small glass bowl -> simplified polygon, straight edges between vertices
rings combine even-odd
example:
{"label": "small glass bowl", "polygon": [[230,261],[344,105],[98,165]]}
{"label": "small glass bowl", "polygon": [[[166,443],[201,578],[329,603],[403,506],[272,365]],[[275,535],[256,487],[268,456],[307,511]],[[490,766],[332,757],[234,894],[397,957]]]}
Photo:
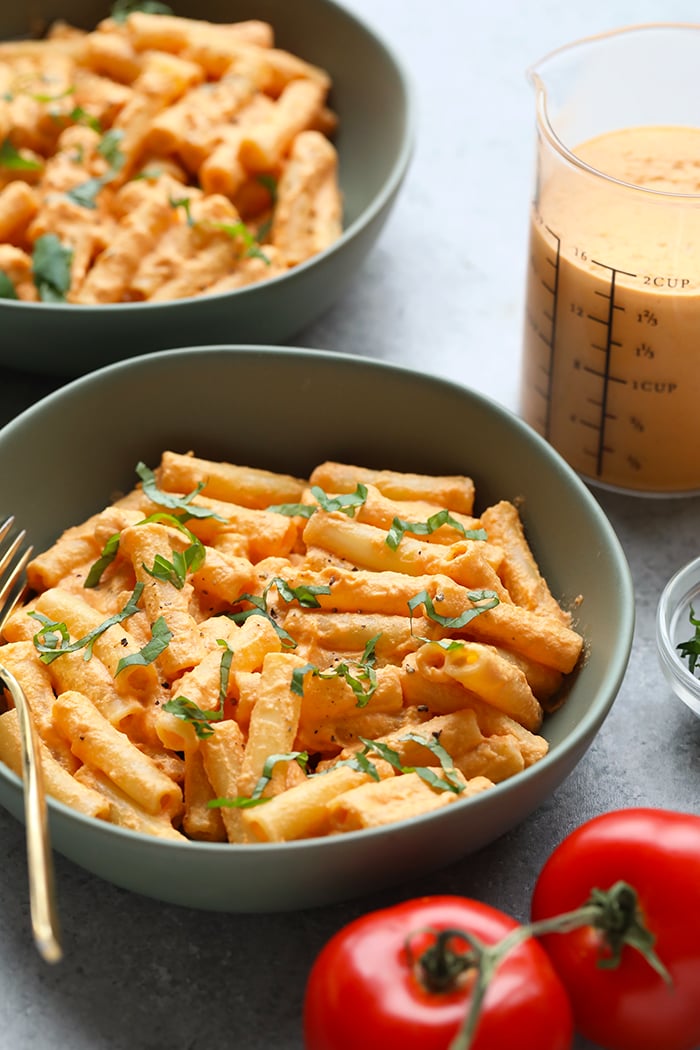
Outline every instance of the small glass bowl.
{"label": "small glass bowl", "polygon": [[676,646],[694,637],[695,628],[690,619],[692,605],[696,619],[700,619],[700,556],[678,571],[669,581],[661,595],[657,610],[656,632],[661,667],[671,687],[678,697],[700,718],[700,677],[690,672],[687,660],[683,659]]}

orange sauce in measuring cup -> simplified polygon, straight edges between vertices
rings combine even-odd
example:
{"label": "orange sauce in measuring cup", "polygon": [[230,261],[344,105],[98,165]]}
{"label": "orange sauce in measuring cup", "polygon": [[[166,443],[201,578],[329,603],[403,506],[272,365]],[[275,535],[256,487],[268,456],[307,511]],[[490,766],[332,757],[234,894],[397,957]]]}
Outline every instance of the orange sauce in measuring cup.
{"label": "orange sauce in measuring cup", "polygon": [[[627,186],[568,165],[548,171],[543,163],[531,218],[521,412],[586,479],[621,490],[663,494],[700,492],[700,128],[664,127],[631,128],[607,133],[580,145],[573,153],[588,165]],[[630,189],[630,185],[662,192],[655,194]],[[667,194],[693,194],[699,197],[672,197]]]}

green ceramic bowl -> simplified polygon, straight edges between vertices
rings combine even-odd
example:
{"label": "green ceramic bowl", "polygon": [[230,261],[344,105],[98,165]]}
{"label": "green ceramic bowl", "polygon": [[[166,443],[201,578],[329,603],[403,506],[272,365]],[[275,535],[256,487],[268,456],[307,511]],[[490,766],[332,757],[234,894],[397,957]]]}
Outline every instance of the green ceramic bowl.
{"label": "green ceramic bowl", "polygon": [[[275,28],[277,45],[327,69],[333,78],[331,102],[341,121],[335,141],[339,154],[340,182],[344,200],[344,234],[330,249],[278,278],[223,294],[157,304],[139,303],[95,307],[0,300],[0,364],[48,374],[75,376],[130,356],[170,347],[206,343],[284,343],[325,311],[338,298],[375,243],[399,191],[411,158],[413,117],[408,81],[397,59],[371,29],[331,0],[170,0],[176,14],[222,22],[250,18],[268,20]],[[0,4],[0,39],[29,35],[36,27],[60,18],[88,29],[109,12],[110,0],[37,0],[30,4]]]}
{"label": "green ceramic bowl", "polygon": [[[381,468],[473,475],[480,508],[500,498],[523,498],[522,511],[529,538],[555,593],[567,602],[582,594],[576,624],[585,637],[587,653],[566,703],[545,721],[551,749],[541,762],[481,795],[384,829],[350,833],[323,840],[241,846],[159,841],[81,816],[50,801],[51,832],[56,849],[88,870],[123,887],[182,905],[226,911],[276,911],[321,905],[369,892],[447,864],[497,838],[541,805],[581,759],[610,710],[627,665],[633,633],[634,601],[629,569],[616,536],[596,501],[558,454],[521,421],[496,404],[453,383],[370,360],[320,351],[248,346],[183,349],[133,358],[75,380],[22,414],[0,432],[0,475],[3,479],[3,514],[13,513],[41,550],[64,529],[103,507],[114,492],[132,485],[137,461],[155,463],[165,447],[304,476],[326,457]],[[21,784],[14,774],[0,766],[0,803],[22,819]]]}

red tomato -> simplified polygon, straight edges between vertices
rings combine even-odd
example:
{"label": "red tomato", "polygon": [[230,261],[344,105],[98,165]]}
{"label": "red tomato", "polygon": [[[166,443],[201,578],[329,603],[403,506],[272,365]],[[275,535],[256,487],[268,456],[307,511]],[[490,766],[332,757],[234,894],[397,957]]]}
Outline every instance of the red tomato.
{"label": "red tomato", "polygon": [[606,1050],[692,1050],[700,1045],[700,817],[661,810],[644,808],[615,811],[593,819],[569,835],[547,860],[534,889],[532,919],[539,920],[576,908],[585,902],[594,888],[606,890],[621,879],[637,891],[639,916],[655,938],[653,948],[674,982],[670,987],[637,950],[625,944],[617,969],[600,968],[598,960],[607,947],[602,933],[589,925],[564,934],[554,933],[541,939],[570,995],[577,1029]]}
{"label": "red tomato", "polygon": [[[340,930],[323,948],[310,971],[304,1003],[304,1033],[306,1050],[422,1050],[446,1050],[462,1024],[471,1002],[474,967],[464,971],[455,988],[439,992],[425,990],[415,961],[425,949],[436,942],[435,931],[447,930],[468,931],[490,946],[519,925],[512,918],[480,902],[454,896],[435,896],[411,900],[361,917]],[[487,991],[472,1050],[503,1050],[512,1046],[522,1050],[570,1050],[574,1035],[569,1000],[545,953],[537,942],[529,939],[512,950],[501,963]],[[468,947],[467,942],[454,936],[449,944],[462,954]]]}

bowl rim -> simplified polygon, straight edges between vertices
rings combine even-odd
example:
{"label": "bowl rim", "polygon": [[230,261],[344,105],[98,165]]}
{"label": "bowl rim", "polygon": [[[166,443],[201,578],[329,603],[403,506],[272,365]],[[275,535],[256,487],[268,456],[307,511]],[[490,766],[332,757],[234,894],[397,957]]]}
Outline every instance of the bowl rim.
{"label": "bowl rim", "polygon": [[75,316],[95,313],[99,316],[113,310],[126,314],[147,309],[151,312],[170,309],[181,309],[193,303],[234,299],[259,294],[262,288],[272,288],[279,283],[314,268],[341,251],[375,221],[397,193],[407,173],[415,149],[416,129],[416,105],[413,81],[403,60],[394,50],[382,33],[374,29],[365,18],[358,16],[337,0],[316,0],[322,5],[334,10],[352,22],[374,41],[395,73],[402,90],[404,131],[398,153],[379,191],[355,219],[343,229],[340,237],[325,249],[281,274],[238,288],[216,293],[202,293],[175,300],[93,304],[76,304],[64,302],[30,302],[22,300],[0,298],[0,308],[27,312],[38,307],[46,314],[67,312]]}
{"label": "bowl rim", "polygon": [[[605,696],[592,702],[575,727],[539,761],[516,775],[517,783],[523,787],[549,775],[550,769],[564,759],[586,748],[610,712],[626,671],[632,647],[636,614],[632,575],[624,550],[609,520],[591,491],[557,451],[519,416],[492,398],[459,382],[412,367],[345,352],[301,347],[249,344],[212,344],[202,346],[180,347],[120,360],[75,378],[39,399],[0,429],[0,437],[31,424],[33,416],[95,384],[102,385],[118,372],[161,365],[165,369],[169,361],[208,353],[233,359],[239,355],[281,355],[312,361],[319,360],[407,377],[455,392],[498,416],[501,421],[526,437],[575,490],[603,535],[618,573],[621,618],[618,622],[619,635],[610,663],[605,672]],[[89,817],[50,797],[46,798],[49,812],[96,834],[121,837],[127,843],[138,842],[153,848],[165,848],[174,853],[196,851],[206,856],[248,857],[280,847],[287,851],[342,850],[346,842],[375,836],[400,835],[405,829],[427,821],[433,822],[468,804],[475,811],[495,805],[494,800],[514,789],[514,779],[510,778],[477,795],[457,800],[449,806],[379,827],[346,832],[341,835],[281,842],[266,842],[242,844],[163,839]],[[0,762],[0,777],[22,797],[22,779]]]}

